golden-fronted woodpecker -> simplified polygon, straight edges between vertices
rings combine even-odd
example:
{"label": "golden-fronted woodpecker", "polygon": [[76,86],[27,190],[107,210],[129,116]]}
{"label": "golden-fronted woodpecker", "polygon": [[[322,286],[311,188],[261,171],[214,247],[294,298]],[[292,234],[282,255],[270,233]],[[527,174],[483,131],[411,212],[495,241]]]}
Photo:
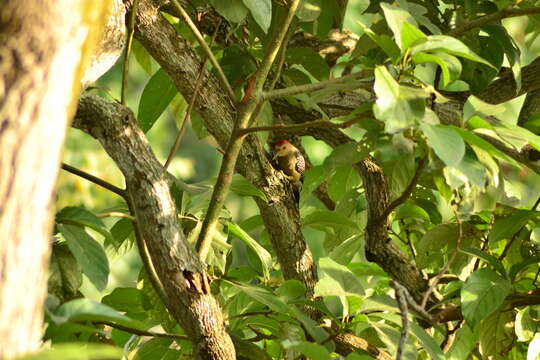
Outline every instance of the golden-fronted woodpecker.
{"label": "golden-fronted woodpecker", "polygon": [[278,167],[292,182],[294,186],[294,191],[297,201],[299,201],[299,196],[302,186],[305,169],[305,162],[304,158],[299,150],[287,140],[280,140],[275,145],[275,151],[274,160],[276,160]]}

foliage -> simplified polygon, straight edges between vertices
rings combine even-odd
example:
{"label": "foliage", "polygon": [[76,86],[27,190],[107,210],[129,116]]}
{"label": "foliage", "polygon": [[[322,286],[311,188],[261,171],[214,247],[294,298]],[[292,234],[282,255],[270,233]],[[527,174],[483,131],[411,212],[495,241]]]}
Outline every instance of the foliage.
{"label": "foliage", "polygon": [[[438,300],[430,304],[429,312],[455,305],[463,316],[427,330],[425,321],[416,323],[417,314],[409,315],[411,328],[403,357],[410,359],[523,358],[540,359],[540,336],[538,288],[540,221],[535,202],[540,186],[538,175],[484,137],[489,135],[510,149],[540,148],[533,117],[528,124],[516,124],[520,105],[514,101],[493,105],[471,95],[455,122],[438,116],[433,107],[453,100],[456,94],[479,94],[505,72],[512,72],[518,89],[523,85],[522,68],[538,55],[539,15],[491,21],[462,34],[456,32],[466,23],[514,5],[508,1],[437,1],[435,7],[423,6],[421,1],[350,1],[343,22],[357,34],[356,45],[333,61],[308,46],[289,46],[278,87],[315,83],[362,71],[373,84],[372,113],[352,112],[360,120],[345,132],[359,144],[344,144],[321,157],[319,144],[305,146],[315,165],[306,174],[300,207],[302,230],[316,259],[319,280],[315,287],[316,298],[306,297],[306,284],[284,278],[260,214],[242,215],[232,200],[222,212],[207,261],[214,278],[211,291],[218,299],[239,356],[246,359],[294,359],[301,355],[314,359],[369,359],[365,352],[339,356],[329,334],[301,309],[310,306],[338,325],[340,331],[355,334],[394,358],[402,329],[402,316],[389,283],[390,276],[364,255],[368,207],[362,181],[353,164],[372,154],[385,171],[392,199],[397,199],[415,178],[420,158],[429,159],[410,195],[389,216],[390,238],[426,276],[433,277],[444,269],[447,277],[436,287]],[[180,324],[175,323],[149,282],[146,270],[137,265],[130,277],[137,283],[125,286],[110,285],[112,263],[134,246],[135,234],[126,203],[100,212],[90,206],[67,206],[57,212],[46,312],[46,338],[54,347],[28,359],[77,358],[72,349],[88,347],[88,359],[116,358],[120,350],[126,358],[145,359],[189,358],[193,348]],[[270,22],[283,1],[257,0],[198,0],[196,5],[213,7],[227,24],[227,42],[218,42],[213,49],[236,93],[240,94],[262,57]],[[163,69],[142,76],[148,80],[137,105],[139,125],[146,132],[166,120],[161,113],[171,110],[178,118],[190,99],[183,99]],[[197,239],[209,202],[214,180],[209,175],[202,183],[188,184],[179,179],[171,190],[180,214],[178,220],[191,244]],[[304,0],[293,25],[322,43],[340,15],[339,2]],[[337,123],[345,121],[348,114],[336,115],[320,104],[329,96],[346,92],[365,95],[366,91],[327,87],[323,91],[286,96],[287,103]],[[273,201],[241,175],[236,175],[231,188],[234,198],[245,197],[241,204]],[[326,182],[328,195],[336,204],[334,211],[326,208],[311,191]],[[134,57],[145,70],[156,67],[140,43],[133,48]],[[194,111],[191,136],[207,137],[208,132]],[[180,35],[192,40],[186,25],[167,13]],[[279,118],[279,114],[269,101],[264,116]],[[519,1],[519,9],[533,8],[535,1]],[[97,346],[91,343],[111,343],[117,350]],[[164,131],[159,133],[170,143],[173,133]],[[105,221],[96,214],[109,213]],[[268,135],[256,133],[264,142]],[[356,89],[352,80],[345,85]]]}

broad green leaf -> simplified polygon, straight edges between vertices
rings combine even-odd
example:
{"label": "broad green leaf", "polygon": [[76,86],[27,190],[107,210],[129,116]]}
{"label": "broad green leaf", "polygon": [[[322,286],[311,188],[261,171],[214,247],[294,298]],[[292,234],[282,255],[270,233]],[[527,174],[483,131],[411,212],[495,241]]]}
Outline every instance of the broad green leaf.
{"label": "broad green leaf", "polygon": [[402,219],[412,218],[421,219],[426,221],[430,221],[430,217],[428,213],[424,209],[419,206],[409,202],[397,207],[396,216]]}
{"label": "broad green leaf", "polygon": [[361,23],[357,23],[363,30],[365,34],[383,50],[386,54],[395,63],[400,60],[401,54],[400,49],[397,45],[392,39],[391,37],[385,34],[379,35],[369,28],[368,28]]}
{"label": "broad green leaf", "polygon": [[240,239],[247,246],[255,253],[260,261],[262,268],[263,276],[267,279],[269,278],[269,274],[273,264],[272,258],[271,254],[237,224],[230,222],[227,223],[229,231]]}
{"label": "broad green leaf", "polygon": [[502,277],[492,270],[485,268],[476,271],[467,279],[461,290],[461,295],[462,313],[471,326],[474,326],[494,312],[500,307],[512,288],[510,282]]}
{"label": "broad green leaf", "polygon": [[329,255],[331,259],[335,261],[340,264],[345,265],[349,264],[353,258],[359,251],[362,245],[362,238],[358,235],[353,235],[347,239],[337,246],[333,248]]}
{"label": "broad green leaf", "polygon": [[304,355],[309,359],[318,360],[331,360],[330,354],[327,349],[323,346],[318,344],[306,341],[292,341],[287,339],[282,342],[283,347],[286,349],[291,349],[296,351]]}
{"label": "broad green leaf", "polygon": [[447,360],[458,360],[467,359],[469,354],[473,350],[477,343],[478,339],[478,330],[474,334],[468,325],[465,324],[458,330],[456,338],[450,349],[446,355]]}
{"label": "broad green leaf", "polygon": [[109,263],[103,248],[98,242],[85,232],[83,228],[75,225],[59,224],[58,227],[68,246],[80,265],[83,272],[99,291],[104,290],[108,282],[109,270]]}
{"label": "broad green leaf", "polygon": [[517,165],[516,161],[507,155],[496,148],[491,144],[471,131],[455,127],[450,127],[459,134],[465,141],[471,145],[477,146],[486,151],[491,155],[507,162],[511,164]]}
{"label": "broad green leaf", "polygon": [[521,76],[520,55],[521,53],[519,48],[510,35],[507,31],[506,28],[499,24],[490,24],[482,27],[481,29],[490,35],[492,39],[498,41],[501,46],[504,50],[504,52],[512,69],[514,75],[514,79],[516,79],[516,90],[519,91],[521,87]]}
{"label": "broad green leaf", "polygon": [[307,47],[293,47],[288,49],[286,55],[286,59],[287,63],[294,64],[299,64],[303,66],[312,76],[321,81],[328,79],[330,72],[329,66],[323,58],[316,52],[312,49]]}
{"label": "broad green leaf", "polygon": [[[302,195],[309,194],[316,189],[319,185],[325,181],[330,174],[325,170],[324,166],[320,165],[319,166],[315,166],[307,170],[304,175],[304,183],[302,189]],[[305,199],[305,196],[301,196],[301,199]]]}
{"label": "broad green leaf", "polygon": [[512,330],[513,315],[512,311],[496,311],[483,321],[480,330],[480,351],[483,359],[501,360],[506,359],[505,353],[510,349],[515,337]]}
{"label": "broad green leaf", "polygon": [[439,158],[444,161],[447,166],[454,167],[460,163],[465,153],[465,143],[458,133],[451,128],[439,126],[434,126],[424,123],[420,125],[422,130],[427,139],[427,142],[433,149]]}
{"label": "broad green leaf", "polygon": [[539,213],[535,211],[523,210],[519,210],[510,216],[502,219],[497,219],[494,224],[488,238],[491,243],[495,243],[501,240],[505,239],[509,239],[513,236],[524,226],[531,220],[537,218],[539,215]]}
{"label": "broad green leaf", "polygon": [[322,8],[322,0],[302,0],[295,14],[301,21],[306,22],[311,22],[316,20],[320,16]]}
{"label": "broad green leaf", "polygon": [[118,311],[125,312],[130,312],[134,313],[139,312],[143,312],[144,308],[142,304],[143,300],[143,295],[142,291],[136,288],[124,287],[126,288],[118,287],[113,290],[110,294],[102,298],[102,303],[113,308]]}
{"label": "broad green leaf", "polygon": [[271,0],[242,0],[244,4],[250,11],[253,17],[257,23],[262,29],[266,33],[269,29],[272,17],[272,4]]}
{"label": "broad green leaf", "polygon": [[[406,22],[414,25],[410,28],[417,27],[417,23],[410,13],[399,6],[381,2],[380,4],[381,8],[384,12],[385,19],[389,27],[392,31],[394,35],[396,42],[402,51],[403,53],[407,49],[402,38],[402,28]],[[418,37],[417,33],[414,34]],[[404,31],[407,33],[407,30]],[[407,44],[410,45],[410,42]]]}
{"label": "broad green leaf", "polygon": [[376,103],[373,109],[375,116],[380,120],[385,122],[385,131],[389,133],[396,133],[414,125],[416,121],[420,120],[424,117],[425,109],[425,99],[427,95],[424,90],[399,85],[384,66],[378,66],[375,70],[375,79],[374,90],[377,97]]}
{"label": "broad green leaf", "polygon": [[248,10],[243,3],[242,0],[211,0],[210,2],[216,11],[226,19],[230,22],[239,23],[243,21],[247,15]]}
{"label": "broad green leaf", "polygon": [[[540,136],[535,134],[524,128],[520,126],[511,123],[507,121],[501,121],[500,124],[505,128],[497,127],[497,131],[500,136],[507,141],[514,144],[516,146],[522,146],[522,141],[529,144],[537,150],[540,151]],[[514,142],[512,138],[518,140]]]}
{"label": "broad green leaf", "polygon": [[500,104],[495,105],[487,103],[481,100],[473,95],[468,97],[468,98],[464,106],[463,111],[463,117],[466,122],[472,117],[476,115],[485,117],[501,115],[506,111],[506,107],[504,105]]}
{"label": "broad green leaf", "polygon": [[432,35],[427,37],[426,41],[413,45],[410,49],[411,55],[421,52],[443,52],[488,65],[488,66],[493,67],[490,63],[476,54],[464,44],[464,43],[457,39],[446,35]]}
{"label": "broad green leaf", "polygon": [[230,190],[240,195],[257,197],[266,202],[268,201],[264,193],[255,186],[244,177],[239,174],[234,174],[231,185]]}
{"label": "broad green leaf", "polygon": [[343,166],[338,168],[332,177],[328,184],[328,194],[333,201],[339,201],[349,191],[359,185],[360,181],[358,173],[350,166]]}
{"label": "broad green leaf", "polygon": [[150,78],[143,91],[139,102],[138,113],[138,122],[141,129],[145,133],[151,129],[154,124],[165,110],[177,93],[177,89],[166,72],[161,68]]}
{"label": "broad green leaf", "polygon": [[417,42],[417,41],[424,40],[427,38],[425,34],[415,26],[409,22],[404,22],[402,26],[401,33],[401,42],[403,51],[408,50],[410,46]]}
{"label": "broad green leaf", "polygon": [[[391,168],[390,187],[391,197],[396,198],[400,196],[409,184],[415,173],[416,169],[415,163],[415,159],[413,154],[405,154],[398,157],[394,163]],[[393,137],[397,137],[398,134]]]}
{"label": "broad green leaf", "polygon": [[439,268],[443,266],[444,256],[440,251],[452,243],[456,243],[458,236],[458,230],[457,225],[452,223],[453,224],[440,224],[428,230],[416,245],[418,256],[417,254],[416,262],[420,268]]}
{"label": "broad green leaf", "polygon": [[515,321],[515,331],[518,341],[525,342],[531,340],[535,334],[538,328],[538,324],[535,324],[535,320],[531,315],[531,306],[526,306],[525,308],[518,310]]}
{"label": "broad green leaf", "polygon": [[126,218],[122,218],[118,221],[111,227],[110,232],[114,241],[112,243],[117,251],[123,243],[134,231],[133,224],[132,220]]}
{"label": "broad green leaf", "polygon": [[261,303],[265,305],[273,311],[286,314],[289,313],[289,306],[282,300],[272,292],[262,287],[257,286],[243,283],[237,281],[227,280],[223,280],[244,293],[248,296]]}
{"label": "broad green leaf", "polygon": [[111,239],[111,235],[100,218],[99,218],[94,214],[83,207],[66,207],[56,214],[56,221],[64,224],[77,225],[83,227],[88,227],[98,232],[107,239],[110,240]]}
{"label": "broad green leaf", "polygon": [[463,246],[459,248],[459,251],[479,258],[492,266],[496,270],[500,273],[499,274],[506,278],[507,276],[506,271],[503,266],[501,261],[495,257],[481,250],[476,248],[464,247]]}
{"label": "broad green leaf", "polygon": [[231,84],[234,87],[241,85],[250,75],[256,71],[256,64],[251,54],[239,45],[235,44],[224,49],[220,64],[224,73]]}
{"label": "broad green leaf", "polygon": [[262,360],[273,360],[266,351],[262,349],[254,343],[249,341],[244,340],[238,337],[234,334],[230,334],[234,343],[237,359]]}
{"label": "broad green leaf", "polygon": [[345,266],[338,263],[330,258],[326,257],[319,259],[319,264],[318,268],[319,276],[319,280],[315,287],[315,296],[364,296],[364,290],[360,282],[354,273]]}
{"label": "broad green leaf", "polygon": [[357,223],[338,213],[332,211],[324,210],[319,210],[305,216],[302,220],[302,226],[321,227],[336,227],[345,226],[354,229],[358,229],[358,225]]}
{"label": "broad green leaf", "polygon": [[331,154],[324,160],[324,165],[327,171],[331,171],[341,166],[350,166],[357,163],[363,159],[369,154],[367,149],[359,143],[345,143],[334,148]]}
{"label": "broad green leaf", "polygon": [[462,66],[460,61],[454,56],[446,53],[440,52],[434,52],[433,54],[424,52],[419,52],[414,55],[412,59],[415,64],[430,63],[435,63],[441,67],[443,77],[442,80],[445,87],[455,80],[459,79],[462,70]]}
{"label": "broad green leaf", "polygon": [[173,339],[161,338],[153,338],[143,343],[140,347],[138,347],[133,360],[173,360],[181,358],[182,352],[178,350],[170,348],[173,342]]}
{"label": "broad green leaf", "polygon": [[511,267],[508,275],[511,280],[514,281],[516,277],[520,272],[526,268],[531,265],[536,265],[540,263],[540,256],[533,256],[535,257],[530,257],[526,258],[523,262],[513,264]]}
{"label": "broad green leaf", "polygon": [[95,302],[85,298],[76,299],[63,304],[51,315],[54,321],[59,324],[66,322],[83,322],[87,321],[92,322],[108,322],[140,330],[145,330],[144,325],[140,322],[118,312],[109,306]]}
{"label": "broad green leaf", "polygon": [[82,275],[81,268],[71,251],[67,248],[66,244],[54,244],[49,266],[48,293],[56,295],[61,301],[75,297],[82,283]]}
{"label": "broad green leaf", "polygon": [[65,343],[63,344],[57,344],[53,347],[48,349],[44,349],[34,354],[17,357],[17,360],[96,360],[108,360],[119,359],[122,357],[123,353],[122,349],[120,348],[102,344],[82,343]]}
{"label": "broad green leaf", "polygon": [[133,39],[133,44],[132,51],[137,61],[143,70],[148,74],[152,74],[152,59],[151,57],[143,46],[135,39]]}

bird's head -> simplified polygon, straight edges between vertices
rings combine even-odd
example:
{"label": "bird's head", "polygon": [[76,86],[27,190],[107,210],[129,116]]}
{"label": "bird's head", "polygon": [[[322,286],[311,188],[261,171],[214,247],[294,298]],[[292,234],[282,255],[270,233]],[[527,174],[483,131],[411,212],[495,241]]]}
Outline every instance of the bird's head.
{"label": "bird's head", "polygon": [[290,151],[294,149],[293,145],[288,141],[286,140],[281,140],[276,143],[274,147],[275,153],[275,157],[283,156],[288,155]]}

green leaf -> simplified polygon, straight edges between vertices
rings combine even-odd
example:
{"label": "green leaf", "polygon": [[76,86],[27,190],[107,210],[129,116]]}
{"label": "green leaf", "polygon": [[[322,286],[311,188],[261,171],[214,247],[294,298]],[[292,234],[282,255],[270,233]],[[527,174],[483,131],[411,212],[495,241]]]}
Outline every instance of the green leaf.
{"label": "green leaf", "polygon": [[321,81],[329,79],[330,70],[328,65],[324,59],[316,52],[312,49],[307,47],[292,47],[287,50],[286,57],[287,63],[294,64],[299,64],[303,66],[312,76]]}
{"label": "green leaf", "polygon": [[461,296],[462,312],[465,318],[469,323],[473,327],[498,309],[502,304],[507,295],[511,292],[512,287],[509,281],[503,278],[495,272],[489,269],[485,268],[476,271],[467,279],[461,290]]}
{"label": "green leaf", "polygon": [[439,65],[442,71],[443,79],[443,85],[445,87],[455,80],[459,79],[462,69],[461,62],[454,56],[446,53],[440,52],[435,52],[432,54],[424,52],[419,52],[414,55],[412,59],[415,64],[430,63],[435,63]]}
{"label": "green leaf", "polygon": [[340,264],[345,265],[349,264],[360,249],[362,245],[362,238],[358,235],[353,235],[344,241],[336,247],[333,248],[329,255],[333,260]]}
{"label": "green leaf", "polygon": [[143,295],[142,291],[136,288],[127,287],[123,288],[120,287],[113,290],[110,294],[102,298],[102,303],[115,309],[122,312],[130,312],[134,313],[138,312],[142,312],[145,310],[142,303],[143,299],[142,300]]}
{"label": "green leaf", "polygon": [[415,26],[408,22],[404,22],[402,26],[401,33],[401,40],[403,51],[406,51],[410,46],[419,41],[424,40],[427,38],[425,34]]}
{"label": "green leaf", "polygon": [[109,263],[103,247],[80,227],[75,225],[59,224],[58,227],[60,232],[65,239],[68,246],[80,265],[83,272],[99,291],[104,290],[108,282],[109,270]]}
{"label": "green leaf", "polygon": [[331,154],[327,156],[324,162],[324,165],[327,171],[329,172],[339,167],[344,166],[350,166],[360,161],[365,158],[368,154],[368,150],[359,143],[347,143],[338,146],[334,148]]}
{"label": "green leaf", "polygon": [[444,161],[447,166],[454,167],[460,163],[465,153],[465,143],[458,133],[451,128],[440,126],[433,126],[423,122],[420,127],[427,138],[427,142],[433,149],[439,158]]}
{"label": "green leaf", "polygon": [[475,134],[471,131],[455,127],[451,128],[458,133],[465,141],[471,145],[477,146],[482,149],[487,151],[491,155],[507,162],[513,164],[517,166],[517,162],[504,153],[499,150],[482,138]]}
{"label": "green leaf", "polygon": [[322,0],[302,0],[295,14],[301,21],[306,22],[311,22],[316,20],[320,16],[322,8]]}
{"label": "green leaf", "polygon": [[442,52],[461,57],[493,67],[490,63],[475,53],[461,41],[452,37],[444,35],[430,35],[426,40],[411,47],[410,50],[411,55],[421,52]]}
{"label": "green leaf", "polygon": [[137,61],[141,67],[147,74],[151,74],[152,72],[152,59],[151,57],[143,46],[135,39],[133,39],[133,44],[132,51]]}
{"label": "green leaf", "polygon": [[447,360],[458,360],[467,359],[469,354],[473,350],[477,343],[478,339],[478,331],[473,333],[468,325],[464,324],[461,329],[458,330],[456,338],[450,349],[447,354]]}
{"label": "green leaf", "polygon": [[497,311],[483,321],[480,330],[480,352],[483,359],[501,360],[506,359],[505,353],[510,349],[515,337],[511,328],[511,324],[513,321],[513,315],[512,311]]}
{"label": "green leaf", "polygon": [[505,239],[509,239],[513,236],[524,226],[531,220],[537,218],[539,214],[535,211],[523,210],[518,210],[513,214],[506,218],[496,220],[488,237],[489,243],[495,243],[501,240]]}
{"label": "green leaf", "polygon": [[211,4],[217,12],[230,22],[239,23],[243,21],[247,15],[248,10],[243,4],[242,0],[210,0]]}
{"label": "green leaf", "polygon": [[177,89],[168,75],[161,67],[150,79],[146,85],[141,95],[138,110],[138,122],[141,129],[145,133],[151,129],[154,124],[165,110],[177,93]]}
{"label": "green leaf", "polygon": [[238,194],[238,195],[249,196],[257,197],[266,202],[268,201],[265,194],[250,182],[246,178],[239,174],[234,174],[231,185],[230,190]]}
{"label": "green leaf", "polygon": [[63,304],[51,315],[54,322],[60,324],[67,322],[103,322],[108,323],[108,322],[135,329],[142,330],[146,329],[142,323],[118,312],[109,306],[95,302],[85,298],[76,299]]}
{"label": "green leaf", "polygon": [[272,255],[237,224],[230,222],[227,223],[229,231],[240,239],[247,246],[256,254],[261,263],[262,267],[262,272],[265,279],[268,279],[270,271],[273,265]]}
{"label": "green leaf", "polygon": [[319,280],[315,287],[315,296],[364,296],[364,290],[359,280],[354,273],[345,266],[338,263],[330,258],[326,257],[319,259],[319,264],[318,268],[319,276]]}
{"label": "green leaf", "polygon": [[107,239],[111,240],[112,236],[105,226],[101,219],[94,214],[83,207],[66,207],[56,214],[56,221],[64,224],[77,225],[83,227],[88,227],[98,232]]}
{"label": "green leaf", "polygon": [[181,359],[182,352],[178,350],[170,348],[173,342],[173,339],[161,338],[154,338],[147,341],[138,348],[132,360],[166,360]]}
{"label": "green leaf", "polygon": [[304,355],[309,359],[318,360],[331,360],[330,354],[327,349],[323,346],[318,344],[306,341],[292,341],[287,339],[282,342],[283,347],[286,349],[291,349],[300,353]]}
{"label": "green leaf", "polygon": [[133,223],[131,219],[122,218],[118,221],[111,227],[110,232],[114,240],[112,243],[117,251],[125,240],[134,232]]}
{"label": "green leaf", "polygon": [[521,87],[521,78],[520,55],[521,53],[519,48],[505,28],[499,24],[490,24],[481,27],[481,29],[490,35],[492,39],[497,40],[502,47],[514,74],[514,79],[516,79],[517,91],[519,91]]}
{"label": "green leaf", "polygon": [[399,85],[384,66],[378,66],[375,70],[375,79],[374,90],[377,97],[376,103],[373,109],[376,118],[385,122],[385,131],[391,133],[396,133],[414,125],[416,121],[420,120],[424,117],[425,109],[425,99],[427,95],[423,90]]}
{"label": "green leaf", "polygon": [[519,341],[523,342],[530,341],[533,337],[538,329],[538,325],[535,324],[535,320],[531,315],[531,306],[526,306],[525,308],[518,310],[515,321],[515,332]]}
{"label": "green leaf", "polygon": [[[417,23],[410,13],[399,6],[381,2],[380,4],[381,8],[384,12],[385,19],[389,27],[393,33],[396,41],[402,52],[406,52],[408,44],[409,46],[411,42],[407,42],[401,37],[404,31],[407,35],[407,40],[411,40],[409,38],[412,33],[412,37],[418,37],[418,33],[416,31],[413,35],[411,29],[417,27]],[[403,31],[402,28],[407,23],[410,25],[408,30]]]}
{"label": "green leaf", "polygon": [[464,105],[463,112],[463,117],[466,122],[474,116],[486,117],[499,115],[503,114],[506,110],[505,106],[501,104],[490,104],[483,101],[471,94]]}
{"label": "green leaf", "polygon": [[54,244],[51,256],[49,268],[48,289],[49,293],[57,296],[61,301],[75,297],[82,283],[82,275],[81,268],[71,251],[68,249],[66,244]]}
{"label": "green leaf", "polygon": [[272,4],[271,0],[242,0],[244,4],[250,11],[253,17],[257,23],[262,29],[266,34],[271,23],[272,15]]}
{"label": "green leaf", "polygon": [[400,49],[397,45],[392,39],[391,37],[385,34],[379,35],[369,28],[365,26],[361,23],[357,23],[362,29],[366,35],[382,49],[391,60],[395,63],[400,59],[401,55]]}
{"label": "green leaf", "polygon": [[459,247],[459,251],[467,254],[472,255],[481,259],[488,263],[504,277],[507,277],[506,271],[503,266],[501,261],[495,257],[479,249],[466,247]]}
{"label": "green leaf", "polygon": [[357,223],[338,213],[331,211],[323,210],[319,210],[305,216],[302,220],[302,226],[309,226],[317,228],[320,227],[328,227],[345,226],[354,229],[359,229],[358,225]]}
{"label": "green leaf", "polygon": [[417,205],[408,202],[408,203],[403,204],[397,208],[396,215],[399,218],[403,219],[412,218],[421,219],[426,221],[430,221],[430,217],[428,213],[424,209]]}
{"label": "green leaf", "polygon": [[18,360],[97,360],[113,360],[120,359],[123,355],[122,349],[108,345],[85,343],[67,343],[63,344],[56,344],[53,348],[41,350],[37,353],[16,358]]}
{"label": "green leaf", "polygon": [[524,269],[531,265],[536,265],[540,263],[540,256],[533,256],[535,257],[530,257],[526,258],[523,262],[516,263],[512,265],[509,271],[509,275],[508,275],[511,280],[514,281],[517,275]]}

